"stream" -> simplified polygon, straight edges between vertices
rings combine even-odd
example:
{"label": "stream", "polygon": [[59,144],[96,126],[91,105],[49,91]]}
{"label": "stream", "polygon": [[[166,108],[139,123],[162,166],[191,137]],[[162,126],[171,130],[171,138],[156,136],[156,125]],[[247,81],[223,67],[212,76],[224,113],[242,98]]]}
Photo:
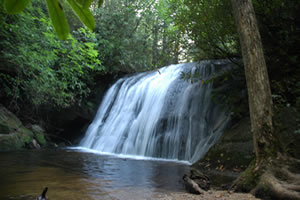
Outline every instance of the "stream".
{"label": "stream", "polygon": [[0,199],[6,200],[34,200],[42,191],[45,187],[49,187],[47,195],[51,200],[94,200],[98,199],[105,200],[128,199],[157,199],[162,198],[172,192],[180,192],[184,191],[183,185],[181,181],[183,174],[188,172],[190,166],[184,163],[155,160],[148,160],[121,158],[113,155],[103,155],[78,149],[60,149],[56,150],[23,151],[19,152],[0,152]]}

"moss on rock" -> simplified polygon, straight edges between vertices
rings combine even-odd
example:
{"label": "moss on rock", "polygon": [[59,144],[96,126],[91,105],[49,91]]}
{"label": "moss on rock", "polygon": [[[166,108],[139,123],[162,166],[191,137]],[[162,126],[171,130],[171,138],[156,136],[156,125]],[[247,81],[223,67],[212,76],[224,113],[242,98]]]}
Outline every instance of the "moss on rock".
{"label": "moss on rock", "polygon": [[40,132],[36,132],[35,134],[34,132],[34,137],[39,144],[43,146],[44,145],[46,144],[46,140],[44,134],[45,133]]}
{"label": "moss on rock", "polygon": [[45,133],[44,135],[44,130],[38,125],[33,125],[32,124],[31,129],[34,134],[34,138],[41,146],[46,145],[47,141],[46,143]]}
{"label": "moss on rock", "polygon": [[46,144],[46,140],[44,134],[44,132],[42,128],[36,125],[34,125],[29,129],[23,126],[23,125],[19,119],[13,114],[5,108],[4,107],[0,105],[0,151],[6,151],[19,150],[23,148],[26,148],[32,141],[34,138],[40,145],[44,145]]}
{"label": "moss on rock", "polygon": [[9,111],[4,107],[0,104],[0,122],[1,126],[5,126],[7,128],[11,131],[17,130],[21,125],[22,127],[22,122],[12,113]]}

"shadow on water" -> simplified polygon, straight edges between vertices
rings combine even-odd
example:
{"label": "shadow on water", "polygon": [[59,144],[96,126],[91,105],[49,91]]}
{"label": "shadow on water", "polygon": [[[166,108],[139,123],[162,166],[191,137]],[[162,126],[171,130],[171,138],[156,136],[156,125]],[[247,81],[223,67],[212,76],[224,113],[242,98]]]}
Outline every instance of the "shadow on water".
{"label": "shadow on water", "polygon": [[181,181],[182,175],[188,171],[189,166],[182,164],[172,162],[168,162],[145,160],[136,160],[120,158],[109,156],[71,150],[48,150],[46,151],[31,151],[0,153],[0,199],[33,200],[40,194],[44,187],[49,187],[48,194],[50,200],[74,200],[117,199],[151,199],[170,192],[179,191],[183,191],[183,187]]}

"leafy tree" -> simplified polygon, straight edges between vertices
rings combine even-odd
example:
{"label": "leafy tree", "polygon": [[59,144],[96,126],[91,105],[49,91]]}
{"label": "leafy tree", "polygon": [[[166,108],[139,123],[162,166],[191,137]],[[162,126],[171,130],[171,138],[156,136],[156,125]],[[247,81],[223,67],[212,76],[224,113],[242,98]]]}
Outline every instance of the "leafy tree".
{"label": "leafy tree", "polygon": [[171,63],[177,63],[178,51],[175,47],[176,39],[175,35],[178,37],[175,32],[180,33],[176,30],[171,30],[168,20],[161,15],[161,11],[159,10],[160,2],[152,1],[145,2],[143,1],[129,1],[121,0],[119,1],[106,1],[103,7],[94,9],[96,22],[97,22],[95,30],[96,36],[99,42],[99,46],[98,51],[101,52],[101,59],[104,65],[112,71],[132,72],[150,70],[157,67],[167,65]]}
{"label": "leafy tree", "polygon": [[235,29],[233,17],[230,11],[231,9],[231,4],[229,0],[193,0],[189,1],[167,0],[168,4],[169,12],[175,22],[176,25],[189,40],[188,54],[192,55],[194,60],[210,59],[215,58],[230,58],[235,57],[239,54],[238,38]]}
{"label": "leafy tree", "polygon": [[[47,5],[49,14],[54,28],[58,36],[63,40],[67,39],[68,35],[70,31],[69,28],[63,7],[59,0],[46,0]],[[91,30],[95,29],[95,24],[93,16],[90,10],[90,7],[93,1],[94,0],[67,0],[67,2],[79,18],[81,22],[85,25]],[[3,0],[4,10],[9,14],[17,14],[23,11],[29,4],[31,0]],[[101,6],[104,0],[99,0],[99,6]]]}
{"label": "leafy tree", "polygon": [[[274,133],[273,116],[273,105],[267,70],[260,36],[252,2],[251,0],[232,0],[233,10],[237,24],[241,44],[247,82],[249,101],[251,124],[251,130],[253,134],[254,148],[256,155],[255,164],[249,166],[247,170],[239,178],[235,183],[235,187],[244,190],[246,187],[251,189],[255,194],[265,193],[273,198],[280,199],[300,199],[299,189],[298,185],[299,181],[298,174],[293,172],[289,168],[299,165],[299,161],[286,155],[286,154],[281,148],[280,142]],[[286,169],[282,170],[283,166]]]}
{"label": "leafy tree", "polygon": [[96,41],[95,34],[83,28],[73,32],[73,36],[69,36],[67,40],[63,42],[57,39],[49,20],[45,14],[46,10],[44,4],[34,1],[32,6],[30,5],[27,10],[19,15],[12,16],[8,16],[1,11],[1,28],[0,37],[3,38],[0,43],[2,50],[0,57],[2,61],[0,67],[1,92],[0,96],[4,102],[10,102],[11,107],[18,109],[20,105],[25,103],[37,107],[40,105],[48,105],[62,107],[67,107],[74,104],[80,104],[82,100],[88,96],[90,92],[89,88],[93,83],[92,73],[106,71],[101,63],[98,53],[95,49],[97,45]]}

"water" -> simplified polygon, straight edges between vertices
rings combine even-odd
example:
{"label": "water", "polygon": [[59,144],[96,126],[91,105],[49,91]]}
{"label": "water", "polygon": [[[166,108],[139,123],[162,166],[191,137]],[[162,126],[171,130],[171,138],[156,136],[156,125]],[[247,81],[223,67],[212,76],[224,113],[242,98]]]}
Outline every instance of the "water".
{"label": "water", "polygon": [[134,157],[139,156],[144,157],[161,158],[173,160],[181,160],[193,163],[200,159],[219,138],[222,134],[224,128],[230,118],[218,106],[214,104],[211,98],[211,93],[213,89],[212,83],[202,85],[200,81],[192,83],[180,79],[181,72],[197,72],[203,80],[210,78],[216,72],[216,66],[223,63],[220,61],[204,61],[199,64],[195,63],[191,63],[175,65],[163,68],[158,71],[142,73],[129,77],[120,79],[109,89],[103,100],[93,121],[89,127],[80,145],[103,153],[109,153],[126,155]]}
{"label": "water", "polygon": [[42,191],[44,187],[48,187],[48,197],[52,200],[111,200],[122,199],[126,200],[155,199],[160,199],[172,192],[177,192],[184,191],[183,186],[181,182],[183,174],[188,172],[189,166],[181,163],[147,160],[140,160],[126,159],[107,155],[103,155],[75,150],[43,150],[39,151],[30,151],[18,152],[0,153],[0,200],[10,199],[19,200],[34,200]]}

